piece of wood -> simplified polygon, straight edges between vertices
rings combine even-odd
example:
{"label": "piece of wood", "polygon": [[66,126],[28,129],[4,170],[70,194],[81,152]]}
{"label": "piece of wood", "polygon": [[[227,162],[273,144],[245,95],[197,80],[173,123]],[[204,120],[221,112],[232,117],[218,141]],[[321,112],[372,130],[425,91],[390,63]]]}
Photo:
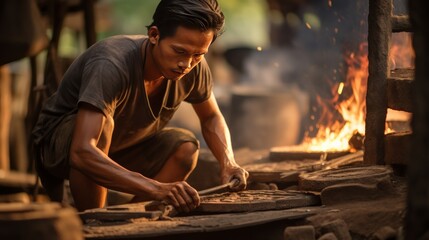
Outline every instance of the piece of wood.
{"label": "piece of wood", "polygon": [[279,209],[285,209],[308,206],[313,206],[319,204],[320,200],[319,197],[312,194],[301,193],[297,192],[290,192],[279,190],[248,190],[244,191],[230,193],[214,194],[202,197],[200,206],[195,210],[198,212],[210,213],[217,212],[244,212]]}
{"label": "piece of wood", "polygon": [[8,171],[10,169],[9,138],[10,125],[11,115],[11,80],[9,67],[5,65],[0,67],[0,170]]}
{"label": "piece of wood", "polygon": [[392,27],[392,32],[410,32],[413,30],[411,25],[410,20],[408,15],[394,15],[391,17]]}
{"label": "piece of wood", "polygon": [[392,109],[397,110],[411,112],[413,108],[413,103],[412,90],[414,87],[414,69],[396,69],[391,71],[390,77],[387,80],[387,89],[388,107]]}
{"label": "piece of wood", "polygon": [[322,158],[328,160],[342,156],[351,152],[347,151],[314,151],[306,149],[298,144],[293,146],[288,146],[274,147],[270,149],[270,153],[269,158],[272,161],[298,160],[309,159],[314,159],[318,160]]}
{"label": "piece of wood", "polygon": [[318,163],[318,160],[289,160],[291,161],[275,162],[257,163],[245,165],[242,167],[249,172],[249,181],[265,183],[278,182],[289,183],[293,182],[297,182],[298,178],[297,178],[302,169],[307,169],[314,165]]}
{"label": "piece of wood", "polygon": [[0,187],[17,188],[31,188],[36,186],[36,175],[32,174],[25,173],[13,171],[8,171],[0,170]]}
{"label": "piece of wood", "polygon": [[325,163],[322,167],[322,169],[332,169],[356,163],[362,162],[364,153],[362,150],[359,150],[359,151],[340,157],[325,162]]}
{"label": "piece of wood", "polygon": [[211,233],[221,231],[244,228],[273,222],[281,220],[294,219],[301,219],[313,215],[321,209],[317,207],[305,207],[307,208],[280,210],[266,211],[239,213],[229,213],[205,215],[189,216],[175,217],[169,221],[148,221],[145,219],[137,219],[130,223],[126,223],[119,225],[90,224],[84,225],[84,235],[85,239],[141,239],[145,237],[172,236],[179,234],[204,233]]}
{"label": "piece of wood", "polygon": [[369,164],[384,164],[384,137],[385,123],[387,112],[387,80],[389,68],[388,63],[389,48],[392,28],[391,22],[392,10],[392,0],[371,0],[369,3],[368,26],[368,56],[369,64],[368,68],[369,72],[367,88],[366,105],[365,138],[365,146],[364,161]]}
{"label": "piece of wood", "polygon": [[393,164],[408,165],[411,161],[410,156],[411,158],[411,149],[412,137],[411,132],[398,132],[394,133],[386,134],[385,139],[386,150],[385,156],[385,160],[387,164]]}
{"label": "piece of wood", "polygon": [[299,177],[299,190],[319,192],[325,188],[336,184],[345,183],[353,183],[372,184],[380,182],[383,179],[390,176],[392,172],[391,168],[387,166],[359,166],[355,167],[344,167],[336,169],[329,169],[307,173],[302,173]]}
{"label": "piece of wood", "polygon": [[324,169],[329,169],[361,162],[363,161],[363,151],[361,150],[356,152],[341,156],[328,161],[318,160],[292,160],[280,162],[251,164],[243,166],[249,173],[249,181],[265,183],[277,182],[290,183],[298,182],[298,178],[300,173],[305,172],[311,172]]}
{"label": "piece of wood", "polygon": [[27,204],[29,203],[2,203],[0,206],[0,239],[39,239],[43,240],[60,239],[74,239],[79,240],[83,239],[82,223],[78,217],[74,208],[68,207],[64,207],[57,203],[45,203],[41,204],[35,203]]}
{"label": "piece of wood", "polygon": [[95,210],[87,211],[79,213],[79,217],[84,221],[88,220],[111,221],[124,221],[139,218],[145,218],[150,219],[152,220],[157,219],[162,215],[162,211],[141,211],[119,210],[108,210],[104,209],[106,210]]}

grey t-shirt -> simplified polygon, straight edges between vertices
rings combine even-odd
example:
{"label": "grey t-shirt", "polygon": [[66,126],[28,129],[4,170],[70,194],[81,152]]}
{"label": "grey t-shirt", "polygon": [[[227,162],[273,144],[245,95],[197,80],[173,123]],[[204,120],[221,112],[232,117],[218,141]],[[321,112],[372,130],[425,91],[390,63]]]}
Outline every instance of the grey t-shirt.
{"label": "grey t-shirt", "polygon": [[142,35],[129,36],[121,35],[108,38],[95,44],[77,58],[66,72],[58,89],[45,103],[33,132],[35,142],[39,143],[53,131],[61,122],[66,117],[77,113],[79,103],[84,102],[90,104],[114,119],[115,124],[110,151],[115,152],[138,143],[157,132],[167,124],[183,100],[192,103],[201,103],[209,98],[212,90],[212,79],[209,67],[204,59],[188,74],[178,81],[167,80],[165,93],[157,97],[163,98],[156,102],[162,103],[158,111],[153,111],[146,92],[143,80],[143,72],[146,41],[147,37]]}

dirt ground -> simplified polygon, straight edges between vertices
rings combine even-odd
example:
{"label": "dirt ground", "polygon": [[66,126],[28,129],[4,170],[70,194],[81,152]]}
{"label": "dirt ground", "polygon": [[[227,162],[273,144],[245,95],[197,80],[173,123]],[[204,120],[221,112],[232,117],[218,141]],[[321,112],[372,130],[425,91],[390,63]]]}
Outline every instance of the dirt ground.
{"label": "dirt ground", "polygon": [[[317,214],[306,219],[308,223],[316,227],[317,234],[320,235],[320,230],[325,224],[338,219],[344,220],[350,232],[352,239],[402,239],[402,228],[405,215],[406,203],[406,178],[395,177],[391,180],[392,185],[377,188],[374,195],[374,191],[362,188],[358,191],[352,194],[345,192],[342,194],[333,194],[331,197],[337,198],[331,204],[322,206],[324,210]],[[341,192],[340,187],[337,192]]]}

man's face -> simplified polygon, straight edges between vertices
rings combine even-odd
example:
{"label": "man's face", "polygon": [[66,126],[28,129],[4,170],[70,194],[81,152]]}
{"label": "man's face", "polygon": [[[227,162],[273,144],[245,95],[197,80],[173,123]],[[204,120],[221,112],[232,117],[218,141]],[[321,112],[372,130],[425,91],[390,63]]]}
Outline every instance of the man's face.
{"label": "man's face", "polygon": [[149,36],[150,40],[153,45],[153,49],[152,53],[154,62],[157,69],[162,75],[168,79],[175,80],[179,80],[200,62],[205,54],[206,54],[213,39],[214,34],[212,30],[203,32],[199,30],[191,29],[179,26],[174,36],[166,37],[159,41],[159,33],[157,27],[152,27],[149,31]]}

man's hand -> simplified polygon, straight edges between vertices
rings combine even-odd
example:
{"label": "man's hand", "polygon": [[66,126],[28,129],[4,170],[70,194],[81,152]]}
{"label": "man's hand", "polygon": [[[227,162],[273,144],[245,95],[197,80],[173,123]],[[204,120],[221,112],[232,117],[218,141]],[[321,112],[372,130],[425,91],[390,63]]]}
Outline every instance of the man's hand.
{"label": "man's hand", "polygon": [[239,182],[235,185],[231,187],[231,190],[235,191],[239,191],[245,189],[247,185],[247,179],[249,175],[249,173],[244,169],[237,165],[233,165],[231,166],[227,166],[222,169],[222,181],[223,183],[227,183],[233,180],[233,179],[237,179]]}
{"label": "man's hand", "polygon": [[200,205],[200,198],[197,191],[184,181],[168,183],[161,183],[158,187],[158,191],[154,195],[154,199],[161,201],[165,201],[170,204],[171,204],[179,211],[188,212],[194,209]]}

